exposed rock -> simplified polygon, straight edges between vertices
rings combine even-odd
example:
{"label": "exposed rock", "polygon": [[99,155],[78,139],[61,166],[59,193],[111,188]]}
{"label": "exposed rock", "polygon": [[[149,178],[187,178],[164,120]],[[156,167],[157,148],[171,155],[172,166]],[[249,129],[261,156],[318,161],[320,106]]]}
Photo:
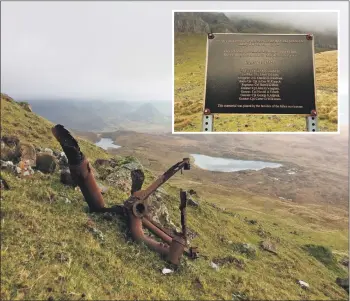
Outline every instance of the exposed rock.
{"label": "exposed rock", "polygon": [[[27,165],[21,161],[20,164],[21,171],[21,175],[22,177],[26,177],[30,176],[34,174],[34,170],[30,167],[32,166]],[[24,164],[21,164],[22,163]]]}
{"label": "exposed rock", "polygon": [[57,157],[59,166],[61,169],[68,168],[69,166],[68,159],[64,152],[60,152],[62,153],[59,153]]}
{"label": "exposed rock", "polygon": [[210,265],[212,268],[218,271],[219,269],[219,267],[216,263],[212,262],[211,261]]}
{"label": "exposed rock", "polygon": [[60,262],[61,262],[61,263],[70,261],[70,257],[69,254],[64,253],[60,252],[56,254],[55,258]]}
{"label": "exposed rock", "polygon": [[16,147],[19,143],[19,138],[18,138],[15,136],[4,136],[0,139],[4,142],[6,146],[11,147]]}
{"label": "exposed rock", "polygon": [[17,152],[20,159],[22,161],[29,166],[35,166],[36,162],[36,151],[33,145],[28,143],[24,143],[22,142],[18,144],[17,148]]}
{"label": "exposed rock", "polygon": [[238,292],[233,292],[232,295],[232,301],[240,301],[249,300],[249,299],[244,293]]}
{"label": "exposed rock", "polygon": [[56,158],[52,155],[44,153],[42,153],[37,155],[36,165],[36,169],[41,171],[45,173],[53,173],[55,170],[57,165],[56,160]]}
{"label": "exposed rock", "polygon": [[18,150],[16,146],[9,146],[4,143],[4,147],[1,150],[1,155],[0,153],[1,159],[1,160],[8,161],[19,162],[19,155]]}
{"label": "exposed rock", "polygon": [[122,165],[121,167],[127,169],[131,171],[134,170],[139,170],[137,169],[143,170],[143,165],[142,167],[141,163],[137,162],[133,161],[135,162],[130,162]]}
{"label": "exposed rock", "polygon": [[101,241],[103,242],[104,240],[104,236],[102,232],[103,231],[101,231],[98,229],[94,227],[90,230],[93,234],[93,235]]}
{"label": "exposed rock", "polygon": [[[121,190],[129,194],[131,194],[130,193],[132,189],[132,173],[134,176],[138,174],[140,181],[141,179],[141,175],[138,171],[137,173],[136,170],[141,170],[143,169],[141,164],[137,162],[130,162],[114,169],[114,171],[106,177],[106,179],[109,184],[109,185],[118,187]],[[131,172],[134,171],[133,173]]]}
{"label": "exposed rock", "polygon": [[164,199],[166,199],[166,196],[161,197],[163,196],[158,192],[153,193],[149,198],[150,205],[149,206],[149,214],[152,219],[156,222],[166,227],[169,227],[176,228],[176,227],[172,221],[171,221],[169,213],[167,208],[164,203],[165,203]]}
{"label": "exposed rock", "polygon": [[110,189],[108,187],[101,184],[102,183],[97,183],[98,186],[101,192],[101,194],[103,194],[108,193],[106,192]]}
{"label": "exposed rock", "polygon": [[198,207],[199,205],[199,203],[190,198],[187,199],[187,203],[189,206]]}
{"label": "exposed rock", "polygon": [[340,262],[343,266],[348,267],[349,267],[349,258],[347,257],[343,257]]}
{"label": "exposed rock", "polygon": [[28,104],[30,103],[24,102],[18,102],[18,103],[22,108],[28,112],[32,112],[32,109],[30,105]]}
{"label": "exposed rock", "polygon": [[117,170],[110,173],[106,178],[106,180],[110,186],[116,187],[124,192],[129,194],[131,190],[131,183],[132,183],[130,171],[124,168],[121,168]]}
{"label": "exposed rock", "polygon": [[20,175],[22,172],[21,168],[17,166],[15,168],[15,174]]}
{"label": "exposed rock", "polygon": [[52,157],[54,155],[53,150],[52,150],[49,148],[45,148],[43,152],[47,154],[50,154]]}
{"label": "exposed rock", "polygon": [[9,190],[10,188],[8,184],[5,179],[4,180],[0,174],[0,190]]}
{"label": "exposed rock", "polygon": [[307,289],[309,288],[309,284],[301,280],[298,280],[297,283],[302,287],[300,288]]}
{"label": "exposed rock", "polygon": [[110,166],[111,162],[110,160],[104,159],[97,159],[94,164],[95,167],[97,168],[101,166]]}
{"label": "exposed rock", "polygon": [[215,258],[214,257],[213,262],[219,265],[230,264],[234,264],[237,268],[242,269],[244,269],[244,261],[233,256],[226,256],[228,257],[220,258]]}
{"label": "exposed rock", "polygon": [[263,226],[259,226],[258,230],[257,228],[257,233],[260,237],[265,238],[269,237],[270,235],[271,237],[271,233],[269,231],[265,231],[262,227]]}
{"label": "exposed rock", "polygon": [[66,169],[62,169],[60,173],[60,179],[61,183],[72,187],[76,186],[75,182],[73,180],[69,169],[67,167]]}
{"label": "exposed rock", "polygon": [[5,147],[6,146],[4,142],[2,140],[1,143],[1,149],[2,151]]}
{"label": "exposed rock", "polygon": [[236,243],[232,244],[234,250],[238,252],[246,255],[249,257],[253,258],[255,257],[257,252],[255,247],[253,245],[246,243]]}
{"label": "exposed rock", "polygon": [[245,222],[247,222],[249,224],[253,225],[257,224],[257,221],[252,219],[253,220],[249,220],[245,218]]}
{"label": "exposed rock", "polygon": [[262,241],[261,244],[262,249],[263,249],[272,253],[276,255],[277,255],[277,251],[276,247],[271,241],[267,240],[266,241]]}
{"label": "exposed rock", "polygon": [[1,170],[5,170],[11,172],[13,172],[15,169],[15,167],[12,161],[6,161],[0,160],[0,162]]}
{"label": "exposed rock", "polygon": [[339,286],[343,288],[349,293],[349,278],[336,278],[336,282]]}

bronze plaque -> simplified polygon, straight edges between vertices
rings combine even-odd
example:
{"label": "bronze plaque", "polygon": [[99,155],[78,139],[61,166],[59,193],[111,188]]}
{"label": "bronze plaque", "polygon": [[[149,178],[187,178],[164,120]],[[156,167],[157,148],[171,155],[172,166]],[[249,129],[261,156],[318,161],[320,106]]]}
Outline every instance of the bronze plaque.
{"label": "bronze plaque", "polygon": [[316,110],[315,101],[314,56],[313,36],[306,34],[301,35],[243,34],[214,34],[208,34],[207,47],[207,65],[205,97],[205,113],[275,114],[311,114],[311,110]]}

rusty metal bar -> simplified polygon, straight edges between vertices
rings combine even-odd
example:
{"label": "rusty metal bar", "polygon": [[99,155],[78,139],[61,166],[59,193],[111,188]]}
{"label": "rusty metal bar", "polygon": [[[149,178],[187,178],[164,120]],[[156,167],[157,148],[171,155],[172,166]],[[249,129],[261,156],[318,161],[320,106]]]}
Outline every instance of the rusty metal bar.
{"label": "rusty metal bar", "polygon": [[130,231],[133,238],[136,242],[141,243],[139,242],[144,242],[148,247],[162,255],[168,255],[169,253],[169,247],[160,243],[145,235],[143,230],[142,227],[142,220],[139,218],[135,216],[130,212],[128,216],[129,218]]}
{"label": "rusty metal bar", "polygon": [[69,166],[71,173],[73,181],[79,186],[84,197],[89,206],[91,212],[98,211],[105,207],[105,203],[101,193],[101,191],[96,182],[94,177],[89,163],[87,159],[84,159],[82,163],[77,166]]}
{"label": "rusty metal bar", "polygon": [[178,265],[180,262],[180,260],[185,250],[185,245],[186,243],[184,239],[180,237],[174,237],[170,246],[169,252],[168,253],[167,260],[173,264]]}
{"label": "rusty metal bar", "polygon": [[147,228],[149,230],[154,234],[160,238],[165,242],[170,245],[171,243],[173,238],[170,236],[162,229],[153,224],[154,223],[146,218],[143,218],[142,221],[143,226]]}
{"label": "rusty metal bar", "polygon": [[100,190],[95,180],[90,164],[81,151],[77,142],[65,128],[61,125],[57,125],[51,129],[54,136],[60,144],[65,153],[67,157],[72,178],[75,183],[79,186],[91,212],[99,211],[105,208],[105,203]]}
{"label": "rusty metal bar", "polygon": [[186,214],[187,196],[186,191],[183,191],[181,188],[180,193],[180,207],[179,207],[181,214],[181,218],[182,234],[185,240],[187,240],[187,233],[186,218]]}
{"label": "rusty metal bar", "polygon": [[144,190],[140,190],[133,193],[133,196],[137,197],[141,201],[145,200],[163,184],[168,180],[176,173],[184,168],[186,170],[190,169],[190,167],[189,158],[184,158],[183,160],[177,163],[171,167],[148,187]]}
{"label": "rusty metal bar", "polygon": [[152,224],[163,232],[165,233],[172,238],[176,235],[171,231],[171,230],[164,227],[160,224],[147,216],[145,216],[144,218],[143,216],[143,221],[148,221],[145,223],[149,222],[152,223]]}

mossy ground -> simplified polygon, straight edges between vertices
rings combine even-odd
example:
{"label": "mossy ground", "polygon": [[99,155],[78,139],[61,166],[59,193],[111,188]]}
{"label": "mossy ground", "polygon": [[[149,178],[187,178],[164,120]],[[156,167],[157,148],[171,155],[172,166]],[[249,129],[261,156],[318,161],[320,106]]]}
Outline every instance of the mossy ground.
{"label": "mossy ground", "polygon": [[[177,132],[197,132],[201,131],[202,116],[204,96],[204,90],[206,55],[206,35],[194,34],[180,34],[176,33],[174,43],[174,76],[174,130]],[[315,56],[316,72],[317,102],[316,104],[319,116],[319,130],[328,132],[337,131],[338,106],[337,101],[337,51],[318,52]],[[214,123],[214,130],[218,132],[298,132],[306,130],[305,117],[296,115],[280,115],[272,117],[267,115],[249,115],[217,114]]]}
{"label": "mossy ground", "polygon": [[[52,175],[42,175],[38,173],[27,179],[20,179],[9,173],[1,172],[12,189],[1,192],[1,300],[44,300],[51,297],[55,300],[175,300],[200,300],[233,299],[233,295],[249,299],[270,300],[282,299],[295,300],[344,300],[348,298],[347,293],[335,283],[335,278],[347,276],[347,270],[334,259],[337,267],[326,265],[306,249],[304,245],[316,245],[331,249],[336,256],[348,253],[348,217],[335,208],[326,209],[321,206],[303,206],[236,192],[227,197],[217,197],[214,192],[200,197],[199,208],[187,207],[188,227],[200,235],[191,243],[199,248],[202,255],[198,260],[192,261],[184,257],[178,270],[170,275],[162,275],[161,270],[168,265],[155,253],[143,246],[130,241],[125,221],[120,216],[108,221],[98,214],[90,214],[80,192],[62,185],[59,180],[59,172]],[[52,124],[34,115],[23,116],[25,111],[12,102],[4,103],[2,99],[2,131],[42,146],[59,149],[48,133]],[[175,224],[180,227],[178,191],[170,182],[164,186],[170,197],[166,205]],[[224,264],[217,271],[209,265],[212,259],[233,256],[245,263],[243,269],[233,264]],[[111,186],[104,198],[109,205],[121,203],[129,195]],[[101,157],[108,157],[107,153],[88,142],[83,142],[83,149],[91,160]],[[256,247],[257,253],[254,258],[241,253],[234,245],[248,242]],[[272,241],[277,245],[278,256],[262,250],[258,246],[264,238]],[[310,290],[304,290],[297,285],[296,280],[303,280],[310,284]],[[155,176],[146,170],[146,186]],[[244,218],[257,220],[257,224],[249,224]],[[101,232],[102,236],[91,231],[91,225]],[[211,204],[216,204],[226,210],[216,208]]]}

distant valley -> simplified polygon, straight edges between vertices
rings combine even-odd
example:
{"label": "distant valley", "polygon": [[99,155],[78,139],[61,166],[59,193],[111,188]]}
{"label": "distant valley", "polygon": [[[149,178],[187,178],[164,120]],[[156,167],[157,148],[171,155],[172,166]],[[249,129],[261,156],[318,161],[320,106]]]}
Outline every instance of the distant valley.
{"label": "distant valley", "polygon": [[[105,132],[99,135],[95,133],[81,132],[75,134],[96,143],[101,137],[111,139],[122,148],[108,150],[113,154],[134,156],[140,159],[143,165],[155,173],[159,173],[175,161],[193,154],[199,154],[223,158],[229,158],[242,160],[265,161],[283,164],[280,168],[268,168],[257,171],[250,170],[228,173],[207,171],[193,165],[190,186],[209,194],[213,193],[228,196],[235,190],[253,193],[257,195],[271,197],[281,201],[289,199],[292,203],[302,203],[324,204],[344,208],[348,207],[348,192],[347,188],[348,176],[347,168],[348,164],[347,152],[348,130],[342,127],[341,134],[326,135],[327,137],[320,135],[315,136],[301,135],[194,135],[143,133],[128,131]],[[183,187],[188,183],[179,182]]]}
{"label": "distant valley", "polygon": [[46,118],[52,122],[64,124],[68,128],[79,131],[108,131],[128,129],[129,130],[153,132],[164,132],[169,131],[169,126],[171,123],[171,102],[147,102],[115,101],[117,102],[93,100],[89,101],[77,100],[28,100],[34,112]]}

